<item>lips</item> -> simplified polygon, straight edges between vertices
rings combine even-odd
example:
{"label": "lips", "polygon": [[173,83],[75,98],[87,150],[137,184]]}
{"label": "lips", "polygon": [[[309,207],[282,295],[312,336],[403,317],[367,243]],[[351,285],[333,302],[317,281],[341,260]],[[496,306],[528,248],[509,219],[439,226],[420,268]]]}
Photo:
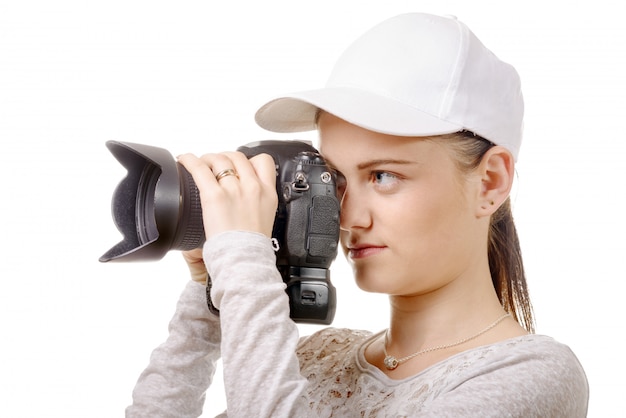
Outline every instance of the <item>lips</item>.
{"label": "lips", "polygon": [[359,244],[359,245],[348,246],[348,257],[353,260],[366,258],[371,257],[380,253],[385,250],[386,246],[381,246],[370,244]]}

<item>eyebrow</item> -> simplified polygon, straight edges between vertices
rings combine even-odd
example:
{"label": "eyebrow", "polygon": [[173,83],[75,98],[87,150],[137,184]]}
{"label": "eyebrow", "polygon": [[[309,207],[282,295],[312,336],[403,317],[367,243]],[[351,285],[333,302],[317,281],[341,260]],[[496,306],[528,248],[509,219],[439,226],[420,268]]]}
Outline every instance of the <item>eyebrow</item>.
{"label": "eyebrow", "polygon": [[[379,166],[384,165],[404,165],[417,164],[417,162],[408,160],[396,159],[376,159],[374,160],[366,161],[358,164],[356,168],[360,170],[369,169]],[[330,161],[326,157],[325,159],[326,165],[331,169],[338,172],[339,171],[335,165]]]}
{"label": "eyebrow", "polygon": [[382,165],[403,165],[416,164],[416,162],[414,161],[395,159],[376,159],[374,160],[368,161],[358,164],[357,167],[360,170],[367,169],[375,167]]}

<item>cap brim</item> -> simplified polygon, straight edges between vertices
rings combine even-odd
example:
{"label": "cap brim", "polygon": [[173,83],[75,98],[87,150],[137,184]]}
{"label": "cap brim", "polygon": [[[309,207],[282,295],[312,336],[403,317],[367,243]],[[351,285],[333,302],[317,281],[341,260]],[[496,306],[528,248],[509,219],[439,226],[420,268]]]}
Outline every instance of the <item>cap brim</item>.
{"label": "cap brim", "polygon": [[316,90],[310,90],[292,94],[272,100],[260,108],[255,115],[256,122],[263,128],[275,132],[302,132],[316,129],[316,114],[319,108],[350,123],[368,130],[385,134],[400,136],[425,136],[440,135],[459,131],[464,128],[459,125],[444,121],[434,116],[415,108],[377,94],[347,87],[336,87]]}

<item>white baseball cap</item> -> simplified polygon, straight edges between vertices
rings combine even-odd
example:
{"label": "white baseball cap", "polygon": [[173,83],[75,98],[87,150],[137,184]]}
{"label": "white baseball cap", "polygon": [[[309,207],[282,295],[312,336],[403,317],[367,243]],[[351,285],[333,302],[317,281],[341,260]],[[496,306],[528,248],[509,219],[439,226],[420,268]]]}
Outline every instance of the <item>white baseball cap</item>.
{"label": "white baseball cap", "polygon": [[524,107],[518,74],[512,66],[500,60],[482,44],[466,25],[453,17],[443,17],[419,13],[398,15],[379,24],[355,41],[339,58],[324,88],[288,94],[270,101],[257,111],[255,119],[261,127],[274,132],[298,132],[316,129],[315,118],[319,108],[357,126],[376,132],[399,136],[432,136],[468,130],[498,145],[504,146],[517,158],[522,137]]}

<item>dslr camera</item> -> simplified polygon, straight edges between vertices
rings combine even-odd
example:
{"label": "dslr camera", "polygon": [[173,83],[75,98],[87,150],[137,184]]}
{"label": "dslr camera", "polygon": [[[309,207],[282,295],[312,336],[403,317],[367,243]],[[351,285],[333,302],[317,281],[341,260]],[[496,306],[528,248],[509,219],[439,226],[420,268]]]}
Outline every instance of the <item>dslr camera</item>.
{"label": "dslr camera", "polygon": [[[308,142],[268,140],[251,143],[237,148],[249,158],[261,153],[266,153],[273,157],[276,169],[276,188],[279,202],[273,227],[272,238],[276,248],[276,265],[285,283],[290,305],[290,317],[297,323],[331,324],[336,307],[336,291],[330,280],[329,266],[336,256],[339,237],[339,203],[336,192],[336,175],[327,166],[320,154]],[[205,240],[199,192],[190,173],[163,148],[126,142],[108,141],[105,145],[115,157],[128,171],[114,191],[111,204],[113,221],[124,238],[99,258],[101,262],[118,261],[144,261],[161,259],[169,250],[188,250],[201,247]],[[209,308],[218,313],[208,297]]]}

